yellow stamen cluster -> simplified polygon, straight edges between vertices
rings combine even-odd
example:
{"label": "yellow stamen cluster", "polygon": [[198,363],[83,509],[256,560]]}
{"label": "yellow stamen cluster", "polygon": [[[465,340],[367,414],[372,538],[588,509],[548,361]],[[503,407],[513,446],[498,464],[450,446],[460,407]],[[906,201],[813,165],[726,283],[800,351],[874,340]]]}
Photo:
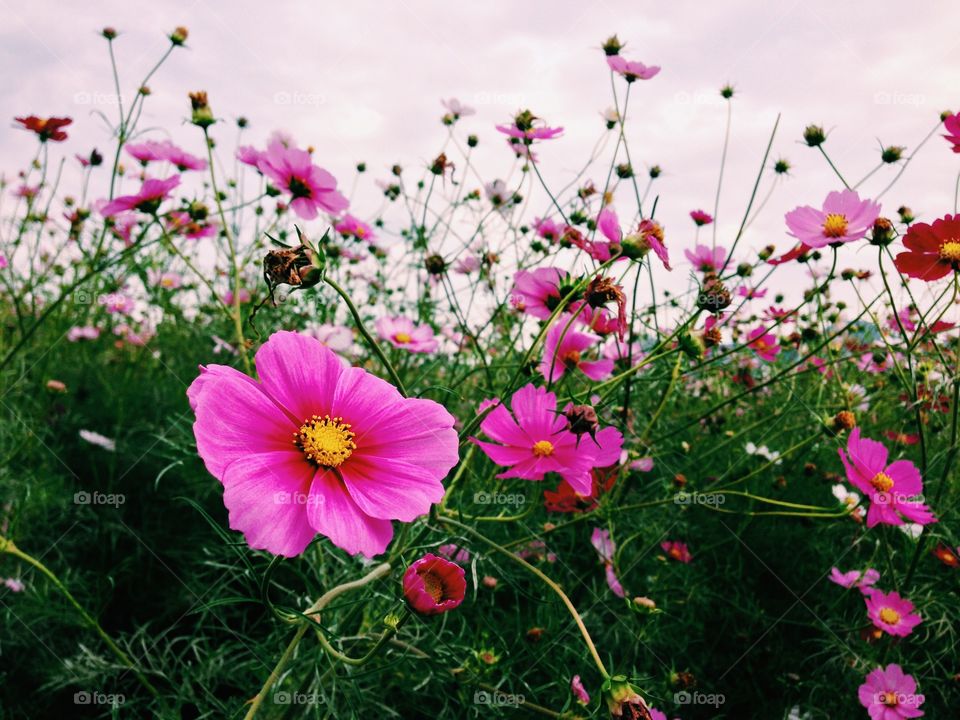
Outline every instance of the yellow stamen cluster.
{"label": "yellow stamen cluster", "polygon": [[897,692],[884,692],[880,694],[880,699],[881,703],[889,707],[896,707],[899,703]]}
{"label": "yellow stamen cluster", "polygon": [[570,368],[574,368],[579,365],[581,358],[580,352],[575,350],[571,350],[561,355],[561,360],[566,367]]}
{"label": "yellow stamen cluster", "polygon": [[410,334],[403,332],[399,332],[394,335],[394,339],[397,343],[404,344],[411,342],[412,338]]}
{"label": "yellow stamen cluster", "polygon": [[940,258],[940,259],[952,263],[960,263],[960,240],[956,239],[951,239],[941,243],[938,253]]}
{"label": "yellow stamen cluster", "polygon": [[873,487],[878,491],[884,493],[888,492],[893,487],[894,483],[893,479],[884,472],[880,472],[873,477],[870,482]]}
{"label": "yellow stamen cluster", "polygon": [[883,622],[891,625],[895,625],[900,621],[901,617],[899,613],[891,608],[885,607],[879,611],[879,617]]}
{"label": "yellow stamen cluster", "polygon": [[848,221],[845,215],[834,213],[827,214],[823,224],[823,233],[825,237],[834,238],[840,238],[845,236],[848,228]]}
{"label": "yellow stamen cluster", "polygon": [[444,591],[442,579],[432,572],[426,572],[421,574],[421,578],[423,582],[426,592],[433,598],[434,602],[440,603],[443,598]]}
{"label": "yellow stamen cluster", "polygon": [[354,441],[355,434],[350,429],[351,425],[339,417],[313,415],[294,435],[294,443],[301,449],[308,460],[320,466],[334,468],[340,465],[349,458],[356,448]]}
{"label": "yellow stamen cluster", "polygon": [[550,441],[542,440],[535,443],[532,449],[533,454],[537,457],[548,457],[554,453],[554,445]]}

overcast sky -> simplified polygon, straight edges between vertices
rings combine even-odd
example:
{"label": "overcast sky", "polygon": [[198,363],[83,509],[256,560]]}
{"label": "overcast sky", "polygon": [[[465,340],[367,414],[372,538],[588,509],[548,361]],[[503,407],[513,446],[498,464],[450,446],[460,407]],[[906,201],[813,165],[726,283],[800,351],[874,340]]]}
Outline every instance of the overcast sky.
{"label": "overcast sky", "polygon": [[[3,109],[7,114],[70,115],[76,119],[65,152],[109,147],[108,133],[93,111],[116,112],[105,43],[97,31],[108,24],[121,32],[116,44],[124,91],[129,93],[168,45],[165,34],[178,24],[190,28],[188,48],[175,54],[150,83],[152,91],[141,126],[165,127],[176,142],[199,153],[198,130],[181,124],[188,111],[187,91],[206,89],[217,116],[250,118],[249,140],[260,145],[273,129],[282,128],[316,149],[316,161],[349,184],[357,160],[367,161],[373,177],[385,177],[392,162],[421,167],[437,153],[443,141],[440,98],[456,97],[479,110],[463,127],[481,136],[480,170],[489,179],[508,172],[513,159],[492,127],[523,107],[567,130],[563,138],[541,147],[543,172],[558,184],[581,166],[603,129],[599,113],[611,104],[609,77],[598,45],[614,31],[627,45],[625,56],[664,67],[659,77],[634,87],[628,129],[635,166],[661,165],[659,218],[667,225],[669,243],[678,250],[693,244],[693,226],[685,214],[699,206],[712,212],[726,111],[716,92],[726,82],[736,87],[730,152],[719,217],[720,242],[728,242],[738,224],[775,117],[783,113],[772,156],[790,160],[793,176],[774,195],[745,241],[754,248],[772,242],[787,249],[783,213],[799,204],[820,204],[826,192],[841,187],[817,152],[799,144],[804,125],[821,122],[831,133],[826,147],[850,182],[858,180],[879,162],[879,142],[915,147],[933,128],[942,109],[960,109],[960,6],[944,0],[910,3],[809,0],[793,2],[680,2],[598,1],[457,3],[355,0],[346,3],[178,0],[150,3],[111,1],[16,3],[0,0]],[[928,220],[952,210],[954,182],[960,159],[936,136],[910,165],[898,187],[881,199],[888,214],[904,203]],[[0,122],[0,169],[9,176],[29,159],[32,148],[24,133]],[[887,167],[861,188],[867,196],[880,192],[895,171]],[[373,212],[379,203],[370,193],[355,204],[357,215]],[[214,134],[231,146],[233,131],[217,125]],[[848,265],[862,264],[850,249]]]}

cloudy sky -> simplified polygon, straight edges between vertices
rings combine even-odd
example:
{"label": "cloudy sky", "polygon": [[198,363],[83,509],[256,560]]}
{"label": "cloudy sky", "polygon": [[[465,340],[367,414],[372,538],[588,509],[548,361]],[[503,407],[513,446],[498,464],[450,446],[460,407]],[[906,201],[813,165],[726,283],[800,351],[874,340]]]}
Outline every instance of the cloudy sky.
{"label": "cloudy sky", "polygon": [[[2,73],[0,84],[6,114],[70,115],[76,119],[66,152],[108,147],[109,134],[97,112],[115,115],[115,96],[101,27],[111,25],[122,33],[115,45],[125,94],[131,92],[169,44],[164,35],[177,25],[189,27],[188,49],[176,52],[150,83],[152,93],[140,127],[155,127],[195,153],[201,150],[196,129],[183,124],[189,90],[206,89],[217,116],[250,118],[249,141],[259,144],[277,127],[315,147],[317,161],[349,184],[357,160],[367,161],[373,177],[385,177],[391,163],[424,167],[443,143],[440,98],[455,96],[479,111],[463,125],[482,139],[478,167],[486,180],[508,172],[513,160],[492,126],[524,107],[567,131],[541,151],[544,174],[560,183],[580,168],[604,129],[599,113],[611,104],[609,77],[598,45],[613,32],[626,42],[625,56],[664,67],[659,77],[634,87],[628,131],[635,166],[662,165],[659,213],[674,247],[690,247],[694,238],[688,210],[713,207],[726,110],[717,90],[727,82],[735,87],[731,144],[719,216],[720,242],[728,241],[738,225],[774,121],[783,113],[772,155],[792,162],[792,176],[775,191],[745,242],[756,248],[772,242],[786,250],[783,213],[799,204],[815,204],[840,185],[818,153],[799,143],[804,125],[819,122],[831,132],[826,148],[852,184],[879,163],[879,143],[905,145],[908,153],[935,127],[942,109],[959,109],[960,7],[945,0],[927,0],[921,13],[915,4],[819,0],[767,3],[736,0],[706,4],[701,2],[597,1],[457,3],[355,0],[348,3],[176,0],[154,3],[112,1],[16,3],[0,0]],[[952,211],[955,180],[960,161],[936,135],[909,166],[899,184],[881,199],[888,213],[906,203],[925,219]],[[0,170],[10,176],[30,158],[31,147],[22,131],[0,122]],[[886,166],[860,188],[865,195],[879,194],[897,170]],[[371,190],[354,205],[359,216],[379,206]],[[232,128],[217,126],[221,144],[232,145]],[[850,248],[848,265],[870,265]]]}

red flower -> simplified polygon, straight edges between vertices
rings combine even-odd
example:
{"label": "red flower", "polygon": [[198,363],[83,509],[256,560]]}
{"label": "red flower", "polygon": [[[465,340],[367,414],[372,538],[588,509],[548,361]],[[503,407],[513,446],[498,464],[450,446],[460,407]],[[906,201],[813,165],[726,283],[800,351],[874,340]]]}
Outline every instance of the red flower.
{"label": "red flower", "polygon": [[552,512],[571,513],[579,513],[593,510],[598,506],[597,499],[600,494],[609,492],[617,478],[618,466],[612,466],[608,468],[593,468],[592,473],[592,490],[590,495],[579,495],[566,480],[561,480],[555,491],[544,490],[544,503],[547,510]]}
{"label": "red flower", "polygon": [[440,557],[428,553],[408,567],[403,577],[403,591],[408,603],[413,610],[423,615],[434,615],[443,613],[458,607],[464,599],[466,589],[465,572],[461,566]]}
{"label": "red flower", "polygon": [[24,128],[33,132],[38,136],[41,142],[45,142],[49,140],[60,142],[67,139],[67,134],[60,129],[73,123],[71,118],[60,118],[56,117],[46,118],[41,118],[34,115],[26,117],[18,117],[14,118],[16,122],[20,123]]}
{"label": "red flower", "polygon": [[908,251],[898,254],[895,260],[895,264],[900,273],[927,281],[940,279],[953,271],[960,271],[960,215],[947,215],[931,223],[917,223],[911,225],[903,240]]}

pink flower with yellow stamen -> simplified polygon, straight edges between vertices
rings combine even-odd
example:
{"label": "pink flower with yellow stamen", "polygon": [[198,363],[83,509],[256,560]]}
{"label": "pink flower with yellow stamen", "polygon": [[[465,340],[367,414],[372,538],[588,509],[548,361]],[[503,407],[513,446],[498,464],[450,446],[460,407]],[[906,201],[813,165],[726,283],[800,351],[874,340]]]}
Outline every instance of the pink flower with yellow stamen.
{"label": "pink flower with yellow stamen", "polygon": [[893,636],[905,637],[912,633],[915,627],[922,622],[921,616],[915,612],[913,603],[902,597],[896,592],[884,593],[876,589],[871,588],[863,592],[869,619],[876,627]]}
{"label": "pink flower with yellow stamen", "polygon": [[820,210],[811,206],[799,207],[787,213],[785,219],[791,235],[797,238],[807,249],[824,247],[833,243],[845,243],[863,238],[872,227],[880,212],[880,204],[868,199],[861,200],[856,191],[848,190],[829,192]]}

